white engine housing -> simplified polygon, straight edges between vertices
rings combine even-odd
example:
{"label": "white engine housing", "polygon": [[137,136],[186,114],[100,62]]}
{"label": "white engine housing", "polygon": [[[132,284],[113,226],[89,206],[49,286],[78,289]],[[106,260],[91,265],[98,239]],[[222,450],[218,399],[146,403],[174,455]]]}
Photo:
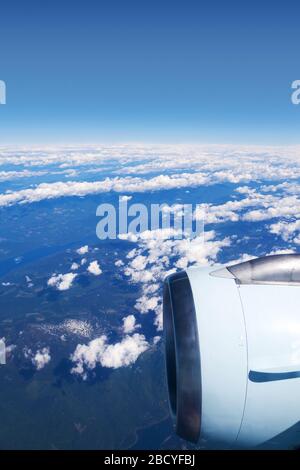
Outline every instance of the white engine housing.
{"label": "white engine housing", "polygon": [[[171,407],[178,434],[189,441],[198,442],[203,439],[220,447],[254,447],[266,442],[283,433],[299,421],[300,407],[300,255],[280,255],[262,258],[220,269],[191,267],[184,272],[169,276],[165,281],[164,300],[164,314],[168,381]],[[290,445],[300,445],[300,436],[296,437]],[[280,448],[280,436],[277,444]]]}

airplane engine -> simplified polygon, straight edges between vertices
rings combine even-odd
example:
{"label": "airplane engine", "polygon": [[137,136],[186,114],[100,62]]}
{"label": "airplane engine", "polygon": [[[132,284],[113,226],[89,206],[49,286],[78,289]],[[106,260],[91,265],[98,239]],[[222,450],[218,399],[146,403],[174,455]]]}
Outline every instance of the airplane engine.
{"label": "airplane engine", "polygon": [[[197,443],[202,439],[219,447],[226,446],[233,448],[252,448],[275,438],[294,426],[300,419],[300,254],[268,256],[221,268],[193,267],[166,277],[164,284],[163,306],[167,375],[170,406],[177,434],[186,440]],[[292,444],[300,444],[300,433],[297,441]]]}

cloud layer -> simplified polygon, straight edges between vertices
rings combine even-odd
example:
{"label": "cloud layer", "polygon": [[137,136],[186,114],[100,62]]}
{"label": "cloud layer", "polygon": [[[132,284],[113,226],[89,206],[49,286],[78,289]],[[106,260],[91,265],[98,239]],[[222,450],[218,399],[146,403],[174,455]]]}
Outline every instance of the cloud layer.
{"label": "cloud layer", "polygon": [[[206,229],[204,243],[202,235],[195,238],[174,239],[175,229],[144,230],[141,234],[128,233],[119,237],[119,241],[123,241],[124,253],[118,252],[113,260],[116,277],[133,285],[138,294],[130,307],[122,306],[119,313],[119,322],[114,331],[119,337],[111,341],[111,332],[104,334],[93,328],[89,321],[67,320],[57,325],[45,324],[45,331],[66,341],[69,336],[80,338],[71,357],[73,364],[72,372],[84,378],[98,366],[114,369],[131,365],[146,351],[159,341],[162,328],[162,307],[161,288],[164,277],[172,272],[196,264],[203,266],[219,262],[221,253],[236,251],[236,261],[252,258],[255,249],[244,252],[232,248],[242,240],[250,236],[246,230],[238,240],[235,229],[257,227],[259,240],[262,230],[275,242],[269,253],[292,252],[300,243],[300,147],[283,148],[185,145],[117,145],[112,146],[96,146],[34,149],[0,149],[0,184],[0,206],[4,213],[14,206],[70,197],[79,197],[112,192],[120,194],[123,202],[131,203],[141,199],[141,193],[148,193],[143,197],[151,202],[151,192],[156,202],[161,199],[156,193],[162,191],[167,201],[175,200],[174,206],[166,209],[179,218],[184,197],[190,193],[193,201],[200,195],[200,203],[194,215],[198,220],[204,216]],[[94,283],[105,281],[106,272],[105,257],[97,261],[93,247],[77,245],[73,259],[68,258],[68,266],[63,270],[59,266],[54,274],[49,273],[47,285],[62,292],[71,288],[77,276],[92,274],[89,279]],[[50,348],[40,348],[35,351],[28,350],[27,355],[33,365],[40,370],[51,360]],[[146,314],[159,332],[147,335],[143,328]],[[218,189],[213,186],[218,184],[227,196],[218,196]],[[5,282],[6,289],[10,289],[10,282]],[[170,191],[181,188],[179,192]]]}
{"label": "cloud layer", "polygon": [[[190,188],[223,183],[244,184],[263,181],[282,181],[284,185],[287,180],[293,181],[300,177],[300,154],[299,147],[238,147],[234,146],[168,145],[120,145],[116,146],[99,146],[32,149],[0,149],[0,167],[4,168],[0,173],[2,181],[17,179],[21,180],[35,176],[46,177],[48,173],[52,179],[60,179],[63,173],[64,180],[44,182],[32,186],[25,183],[22,189],[0,193],[0,206],[4,207],[16,204],[25,204],[63,197],[79,197],[113,191],[119,193],[136,193],[183,188]],[[109,176],[104,179],[94,179],[98,173],[102,173],[104,169]],[[76,180],[66,181],[66,177],[76,177]],[[16,165],[22,168],[17,171],[12,169]]]}

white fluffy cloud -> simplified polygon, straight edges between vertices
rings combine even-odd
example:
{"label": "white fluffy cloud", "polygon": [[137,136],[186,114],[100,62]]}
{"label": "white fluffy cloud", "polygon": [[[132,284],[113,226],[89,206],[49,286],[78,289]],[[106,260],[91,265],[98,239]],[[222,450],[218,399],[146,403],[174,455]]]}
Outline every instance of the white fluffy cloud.
{"label": "white fluffy cloud", "polygon": [[160,297],[143,295],[142,297],[138,298],[136,304],[135,303],[135,308],[141,312],[139,313],[147,313],[150,311],[155,311],[159,304]]}
{"label": "white fluffy cloud", "polygon": [[71,356],[71,359],[75,364],[72,369],[72,373],[80,375],[85,379],[87,378],[87,371],[95,369],[98,364],[103,367],[116,369],[122,367],[128,366],[134,363],[142,353],[146,351],[150,346],[143,335],[136,333],[131,336],[127,335],[119,342],[113,344],[109,344],[105,335],[90,341],[87,345],[79,344]]}
{"label": "white fluffy cloud", "polygon": [[50,349],[49,347],[45,347],[41,349],[39,349],[34,353],[31,349],[27,348],[24,349],[24,354],[25,358],[30,359],[32,363],[36,368],[38,370],[40,370],[44,368],[50,361],[51,360]]}
{"label": "white fluffy cloud", "polygon": [[24,204],[42,201],[48,199],[54,199],[64,197],[79,196],[83,196],[113,191],[120,192],[127,190],[127,192],[136,192],[157,191],[163,189],[172,189],[184,187],[198,186],[204,184],[208,184],[209,180],[201,173],[194,174],[186,173],[178,175],[161,175],[148,179],[128,177],[121,178],[117,177],[113,178],[106,178],[105,180],[92,182],[82,181],[79,182],[75,181],[48,183],[42,183],[33,188],[24,189],[0,194],[0,206],[8,206],[16,204]]}
{"label": "white fluffy cloud", "polygon": [[148,230],[138,234],[124,234],[118,238],[135,243],[137,246],[128,252],[127,257],[127,263],[123,269],[124,274],[130,281],[141,285],[142,294],[136,301],[135,308],[141,313],[145,314],[153,311],[155,315],[154,322],[158,330],[162,330],[162,308],[159,287],[166,275],[170,274],[178,269],[183,269],[192,264],[207,265],[215,261],[222,248],[230,245],[230,239],[226,237],[222,239],[217,239],[215,232],[211,231],[205,233],[204,237],[200,236],[193,239],[186,238],[177,240],[173,238],[176,233],[175,229],[160,229],[152,231]]}
{"label": "white fluffy cloud", "polygon": [[141,326],[136,323],[136,319],[134,315],[130,315],[123,318],[123,331],[126,335],[127,334],[131,333]]}
{"label": "white fluffy cloud", "polygon": [[299,244],[300,242],[299,238],[300,228],[300,220],[296,220],[296,221],[291,222],[284,221],[280,221],[276,223],[270,225],[270,232],[276,235],[279,235],[285,241],[292,241],[297,244]]}
{"label": "white fluffy cloud", "polygon": [[36,366],[37,370],[41,370],[43,368],[50,362],[51,358],[50,353],[50,349],[47,347],[37,351],[32,359],[32,363]]}
{"label": "white fluffy cloud", "polygon": [[126,202],[132,199],[132,196],[122,195],[124,196],[120,196],[120,202]]}
{"label": "white fluffy cloud", "polygon": [[87,271],[95,276],[99,276],[102,272],[102,271],[98,262],[98,261],[95,260],[90,263],[87,269]]}
{"label": "white fluffy cloud", "polygon": [[48,286],[54,287],[59,290],[62,291],[68,290],[72,285],[75,278],[76,278],[77,274],[73,273],[68,273],[66,274],[54,274],[48,281]]}
{"label": "white fluffy cloud", "polygon": [[87,253],[88,253],[89,249],[88,245],[85,245],[83,246],[76,250],[76,251],[79,255],[83,255]]}
{"label": "white fluffy cloud", "polygon": [[114,263],[116,267],[122,267],[124,264],[122,260],[118,260]]}

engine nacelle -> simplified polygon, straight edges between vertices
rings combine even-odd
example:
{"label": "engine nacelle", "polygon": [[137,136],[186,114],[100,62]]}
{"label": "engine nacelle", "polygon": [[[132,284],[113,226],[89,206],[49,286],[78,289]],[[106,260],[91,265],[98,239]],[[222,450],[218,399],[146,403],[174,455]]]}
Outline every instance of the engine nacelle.
{"label": "engine nacelle", "polygon": [[[196,443],[202,438],[218,447],[255,447],[285,432],[300,420],[300,255],[276,255],[257,259],[219,269],[194,267],[167,277],[165,281],[163,305],[167,372],[170,405],[178,436]],[[300,444],[300,434],[291,445]]]}

